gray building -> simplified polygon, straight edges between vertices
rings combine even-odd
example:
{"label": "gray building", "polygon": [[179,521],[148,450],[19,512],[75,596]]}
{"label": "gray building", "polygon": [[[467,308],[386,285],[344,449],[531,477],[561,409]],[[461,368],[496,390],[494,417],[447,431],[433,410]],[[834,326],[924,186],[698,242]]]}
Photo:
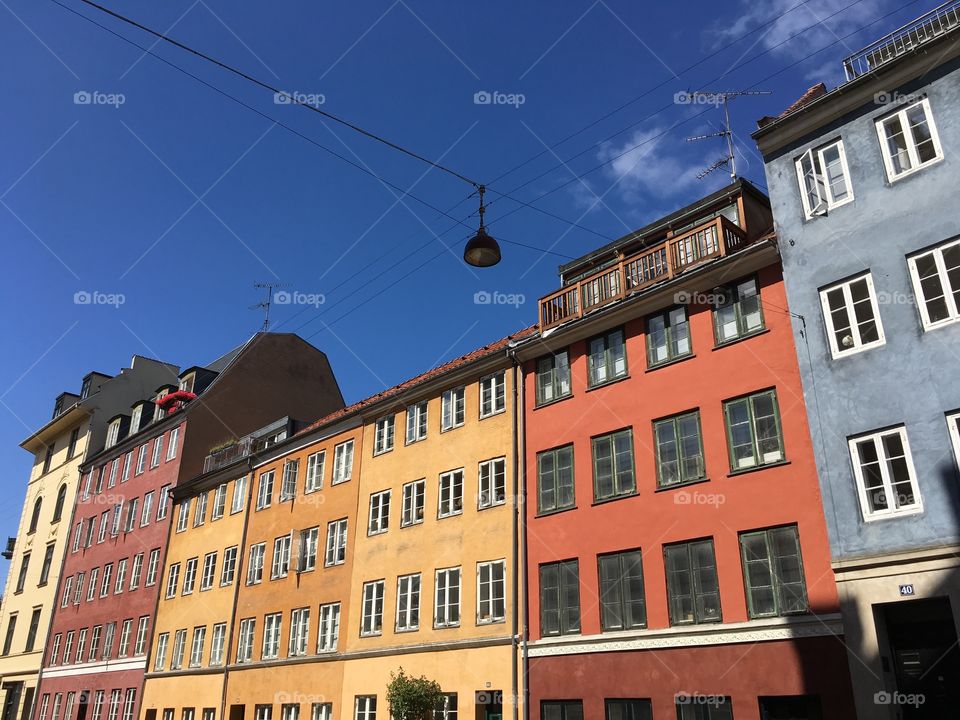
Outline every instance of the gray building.
{"label": "gray building", "polygon": [[957,717],[960,703],[960,559],[960,203],[960,2],[953,0],[844,60],[847,82],[831,91],[816,85],[779,117],[762,119],[754,136],[763,154],[795,333],[844,623],[859,718]]}

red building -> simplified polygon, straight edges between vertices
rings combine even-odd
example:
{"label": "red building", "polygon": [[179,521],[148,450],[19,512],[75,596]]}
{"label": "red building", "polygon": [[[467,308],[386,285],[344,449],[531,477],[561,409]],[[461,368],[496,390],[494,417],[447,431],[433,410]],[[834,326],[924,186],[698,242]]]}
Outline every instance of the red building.
{"label": "red building", "polygon": [[560,269],[563,287],[540,301],[541,337],[517,349],[525,371],[526,556],[529,642],[526,664],[530,716],[546,720],[755,719],[853,718],[838,601],[785,294],[767,197],[743,180]]}
{"label": "red building", "polygon": [[[36,698],[34,720],[133,720],[139,716],[139,703],[162,575],[171,512],[169,492],[180,480],[202,474],[205,457],[216,447],[225,447],[281,416],[312,419],[343,407],[342,397],[325,355],[295,335],[262,333],[206,367],[192,367],[172,377],[150,397],[136,401],[129,413],[110,418],[104,447],[81,466],[81,481]],[[200,585],[202,568],[194,567],[183,584]],[[217,509],[194,513],[195,525]]]}

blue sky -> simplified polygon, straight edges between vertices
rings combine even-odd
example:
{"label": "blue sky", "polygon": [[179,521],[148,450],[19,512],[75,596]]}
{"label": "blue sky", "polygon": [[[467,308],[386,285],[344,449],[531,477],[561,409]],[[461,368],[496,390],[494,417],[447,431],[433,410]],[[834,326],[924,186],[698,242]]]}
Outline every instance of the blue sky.
{"label": "blue sky", "polygon": [[[678,90],[767,88],[773,96],[737,100],[732,107],[741,175],[763,184],[762,165],[748,136],[759,116],[781,111],[815,81],[840,82],[842,57],[936,5],[935,0],[784,0],[639,4],[623,0],[457,3],[434,0],[371,0],[361,3],[180,1],[146,3],[103,0],[108,6],[284,89],[488,185],[492,235],[557,253],[550,254],[503,242],[503,263],[490,270],[472,270],[459,259],[469,230],[317,147],[324,146],[471,226],[476,205],[468,185],[296,106],[275,103],[272,95],[72,0],[60,1],[258,110],[246,108],[47,0],[0,0],[0,42],[7,72],[0,74],[0,229],[8,278],[0,287],[9,347],[0,359],[0,465],[6,469],[7,502],[0,511],[0,536],[15,533],[31,459],[17,444],[49,418],[55,396],[93,369],[113,374],[138,353],[186,366],[207,363],[254,333],[262,321],[254,282],[280,282],[304,304],[275,305],[273,330],[298,332],[327,353],[349,403],[536,321],[536,299],[557,287],[557,266],[727,183],[723,169],[699,182],[695,173],[722,155],[720,141],[687,143],[685,137],[717,130],[720,111],[674,103]],[[76,303],[77,292],[119,297],[122,304]],[[512,294],[512,304],[476,304],[477,292]],[[476,93],[497,91],[513,103],[476,104]],[[556,148],[552,145],[634,99],[632,103]],[[545,212],[499,196],[504,192]]]}

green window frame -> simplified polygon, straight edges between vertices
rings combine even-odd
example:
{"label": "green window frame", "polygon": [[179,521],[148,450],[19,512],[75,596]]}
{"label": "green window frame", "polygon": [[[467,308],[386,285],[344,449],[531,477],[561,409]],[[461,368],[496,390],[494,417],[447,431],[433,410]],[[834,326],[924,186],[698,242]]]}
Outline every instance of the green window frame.
{"label": "green window frame", "polygon": [[538,513],[542,514],[573,507],[575,503],[574,464],[574,448],[572,444],[561,447],[537,453],[538,493],[537,491]]}
{"label": "green window frame", "polygon": [[565,349],[538,359],[536,365],[536,398],[538,406],[564,398],[572,394],[571,375],[568,350]]}
{"label": "green window frame", "polygon": [[637,549],[598,556],[598,568],[601,620],[601,626],[604,631],[623,630],[646,627],[645,593],[641,551]]}
{"label": "green window frame", "polygon": [[690,333],[689,320],[685,307],[679,306],[648,318],[646,343],[648,367],[652,368],[692,354],[692,342]]}
{"label": "green window frame", "polygon": [[599,501],[635,494],[636,488],[634,456],[631,429],[623,430],[592,438],[592,447],[594,482],[594,500]]}
{"label": "green window frame", "polygon": [[626,377],[628,371],[624,330],[617,329],[591,339],[587,342],[588,354],[588,387],[595,387],[622,377]]}
{"label": "green window frame", "polygon": [[712,538],[673,544],[664,546],[664,554],[670,622],[671,626],[722,622],[722,615],[715,552]]}
{"label": "green window frame", "polygon": [[771,389],[723,402],[731,472],[785,462],[785,454],[783,436],[776,391]]}
{"label": "green window frame", "polygon": [[759,288],[756,278],[751,277],[732,284],[724,288],[720,298],[714,304],[713,313],[715,340],[716,345],[720,345],[753,335],[764,330],[765,325]]}
{"label": "green window frame", "polygon": [[664,488],[705,479],[706,473],[699,411],[692,411],[660,420],[653,424],[658,487]]}
{"label": "green window frame", "polygon": [[579,634],[581,625],[580,611],[579,569],[578,559],[564,561],[540,565],[540,603],[541,635],[545,637],[572,634]]}
{"label": "green window frame", "polygon": [[772,617],[806,613],[809,609],[797,525],[792,525],[757,531],[740,533],[741,553],[749,615],[752,618]]}

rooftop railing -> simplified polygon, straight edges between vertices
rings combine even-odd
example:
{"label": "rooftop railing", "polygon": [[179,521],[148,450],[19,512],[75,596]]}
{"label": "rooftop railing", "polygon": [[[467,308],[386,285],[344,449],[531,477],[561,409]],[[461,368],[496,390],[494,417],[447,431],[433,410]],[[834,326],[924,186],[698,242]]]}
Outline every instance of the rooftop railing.
{"label": "rooftop railing", "polygon": [[843,61],[846,78],[848,82],[875,69],[884,64],[927,42],[944,35],[960,25],[960,0],[949,0],[926,14],[872,43]]}
{"label": "rooftop railing", "polygon": [[748,239],[743,229],[722,215],[714,219],[633,255],[623,257],[616,263],[546,296],[539,301],[539,317],[542,332],[555,327],[672,277],[706,261],[723,256],[745,245]]}

